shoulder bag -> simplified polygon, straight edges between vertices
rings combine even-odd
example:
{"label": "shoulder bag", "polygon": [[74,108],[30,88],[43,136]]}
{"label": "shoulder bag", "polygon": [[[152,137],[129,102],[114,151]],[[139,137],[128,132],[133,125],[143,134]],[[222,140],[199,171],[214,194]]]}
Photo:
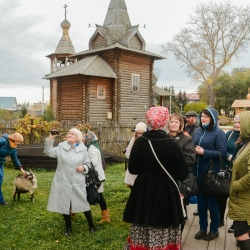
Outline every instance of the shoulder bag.
{"label": "shoulder bag", "polygon": [[100,203],[100,196],[98,192],[98,188],[100,187],[101,183],[101,182],[98,177],[98,173],[95,169],[92,163],[90,163],[89,170],[87,174],[85,176],[86,183],[87,201],[88,201],[90,205],[96,205]]}
{"label": "shoulder bag", "polygon": [[211,165],[209,171],[205,174],[203,178],[202,189],[204,195],[209,196],[229,196],[230,183],[231,177],[231,170],[227,169],[224,170],[223,165],[223,160],[221,155],[219,151],[218,151],[220,162],[220,172],[216,174],[213,172],[214,168],[214,161],[211,162]]}
{"label": "shoulder bag", "polygon": [[182,208],[183,216],[186,217],[186,214],[183,201],[184,197],[180,192],[179,188],[177,184],[169,173],[164,167],[160,161],[159,160],[154,150],[150,140],[148,140],[149,144],[154,155],[159,164],[169,177],[172,180],[176,187],[178,191],[180,198]]}
{"label": "shoulder bag", "polygon": [[187,178],[186,179],[182,181],[178,181],[179,191],[180,189],[181,194],[183,195],[185,200],[189,200],[190,197],[195,196],[197,195],[199,190],[198,183],[196,176],[192,173],[189,173]]}

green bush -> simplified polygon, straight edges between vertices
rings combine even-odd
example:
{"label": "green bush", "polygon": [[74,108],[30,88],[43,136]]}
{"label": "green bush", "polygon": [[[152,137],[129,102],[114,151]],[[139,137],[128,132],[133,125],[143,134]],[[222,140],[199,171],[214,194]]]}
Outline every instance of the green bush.
{"label": "green bush", "polygon": [[192,102],[187,104],[186,104],[184,108],[184,113],[185,113],[189,111],[195,111],[198,115],[201,111],[201,110],[208,107],[206,103],[202,102],[198,102],[196,103]]}

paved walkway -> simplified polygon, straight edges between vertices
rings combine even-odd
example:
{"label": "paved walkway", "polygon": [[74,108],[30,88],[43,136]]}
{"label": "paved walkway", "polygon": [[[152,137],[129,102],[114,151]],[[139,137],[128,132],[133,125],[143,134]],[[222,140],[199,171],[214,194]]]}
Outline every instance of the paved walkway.
{"label": "paved walkway", "polygon": [[[228,228],[232,225],[232,221],[228,218],[225,219],[225,226],[219,228],[219,238],[216,239],[211,241],[198,240],[194,239],[194,235],[199,231],[199,216],[194,216],[193,213],[197,209],[197,205],[189,205],[188,208],[188,219],[186,222],[183,233],[183,249],[186,250],[239,250],[236,245],[236,241],[233,233],[229,233],[227,232]],[[227,213],[226,211],[225,215],[225,217]]]}

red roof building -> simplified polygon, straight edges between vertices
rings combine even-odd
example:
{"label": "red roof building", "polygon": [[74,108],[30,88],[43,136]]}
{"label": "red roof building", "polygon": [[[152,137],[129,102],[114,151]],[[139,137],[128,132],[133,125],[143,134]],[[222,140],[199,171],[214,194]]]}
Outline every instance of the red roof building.
{"label": "red roof building", "polygon": [[189,101],[188,102],[188,103],[192,102],[196,102],[195,103],[200,101],[200,99],[199,94],[195,93],[186,93],[186,96]]}

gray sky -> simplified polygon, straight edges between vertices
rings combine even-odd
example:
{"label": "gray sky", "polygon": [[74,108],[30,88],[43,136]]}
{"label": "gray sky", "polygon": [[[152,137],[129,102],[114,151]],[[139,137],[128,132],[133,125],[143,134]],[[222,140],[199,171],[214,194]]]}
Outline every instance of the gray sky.
{"label": "gray sky", "polygon": [[[89,40],[95,31],[95,24],[103,24],[108,8],[110,0],[45,0],[41,1],[35,0],[0,0],[0,96],[12,96],[17,97],[17,103],[29,102],[31,103],[41,101],[43,96],[42,88],[44,85],[44,101],[49,101],[49,81],[42,79],[50,70],[50,60],[45,56],[54,52],[62,35],[61,23],[64,19],[64,4],[68,4],[67,13],[67,19],[71,24],[69,35],[75,48],[76,52],[87,50]],[[132,25],[141,25],[140,32],[146,43],[146,50],[163,56],[160,45],[167,41],[171,41],[174,35],[180,32],[188,20],[188,16],[193,13],[195,6],[202,2],[207,3],[211,0],[176,0],[172,1],[160,0],[125,0]],[[197,86],[191,84],[189,79],[171,55],[165,60],[156,61],[155,65],[161,72],[157,85],[160,86],[167,86],[174,85],[176,90],[184,90],[188,93],[195,91]],[[240,60],[233,59],[231,64],[226,70],[230,72],[232,68],[241,67],[246,67],[250,68],[250,52],[246,53],[242,53]],[[249,4],[249,0],[231,0],[231,3],[238,5],[244,5]],[[224,2],[224,0],[216,0],[216,2]],[[146,28],[142,28],[145,23]],[[89,28],[89,22],[92,26]]]}

